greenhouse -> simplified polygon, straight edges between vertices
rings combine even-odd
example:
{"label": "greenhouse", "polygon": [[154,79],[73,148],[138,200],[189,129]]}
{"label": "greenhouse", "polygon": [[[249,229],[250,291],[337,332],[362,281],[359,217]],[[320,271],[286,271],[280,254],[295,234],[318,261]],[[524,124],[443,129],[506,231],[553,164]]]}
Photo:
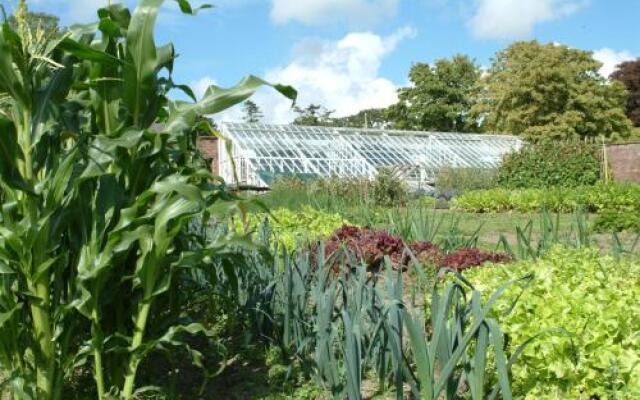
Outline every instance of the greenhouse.
{"label": "greenhouse", "polygon": [[506,135],[471,134],[326,127],[235,123],[223,123],[220,128],[224,140],[217,143],[216,155],[213,167],[227,181],[251,186],[268,187],[275,177],[295,175],[303,177],[328,176],[373,178],[381,168],[391,168],[397,171],[412,188],[425,188],[433,183],[436,173],[444,167],[461,168],[495,168],[505,154],[519,148],[522,143],[520,139]]}

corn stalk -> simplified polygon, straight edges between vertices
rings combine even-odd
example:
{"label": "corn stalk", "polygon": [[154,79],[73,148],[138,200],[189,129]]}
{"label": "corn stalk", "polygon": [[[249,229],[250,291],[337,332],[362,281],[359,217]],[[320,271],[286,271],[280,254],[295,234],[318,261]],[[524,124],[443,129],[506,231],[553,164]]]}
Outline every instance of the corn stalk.
{"label": "corn stalk", "polygon": [[[172,81],[175,53],[172,45],[155,46],[153,29],[162,0],[141,0],[133,13],[121,5],[111,5],[98,11],[99,23],[73,28],[62,37],[50,38],[31,32],[25,23],[16,32],[5,21],[0,32],[0,96],[3,100],[0,118],[0,200],[0,368],[7,372],[5,384],[16,398],[60,399],[77,365],[89,362],[93,369],[97,398],[103,399],[114,393],[127,400],[135,396],[137,369],[144,358],[157,347],[180,343],[181,336],[204,331],[204,327],[196,324],[177,325],[153,306],[173,291],[178,270],[199,268],[207,260],[225,255],[228,245],[225,237],[195,246],[187,226],[196,220],[205,223],[211,218],[214,204],[231,199],[222,180],[212,177],[197,155],[195,126],[197,116],[215,113],[247,99],[259,87],[268,83],[250,76],[229,90],[211,86],[201,99],[187,102],[170,100],[167,93],[178,88],[193,97],[191,90]],[[294,99],[295,91],[287,86],[273,85],[276,90]],[[179,0],[180,9],[188,14],[194,11],[186,0]]]}

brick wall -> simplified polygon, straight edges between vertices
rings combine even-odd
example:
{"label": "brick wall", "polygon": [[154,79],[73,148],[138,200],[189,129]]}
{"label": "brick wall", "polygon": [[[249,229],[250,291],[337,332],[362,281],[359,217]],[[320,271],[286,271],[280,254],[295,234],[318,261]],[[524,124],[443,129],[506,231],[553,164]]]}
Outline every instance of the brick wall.
{"label": "brick wall", "polygon": [[202,136],[198,138],[198,146],[204,157],[210,164],[211,169],[213,173],[218,174],[218,138],[213,137]]}
{"label": "brick wall", "polygon": [[627,144],[611,145],[607,146],[607,153],[613,176],[616,181],[621,181],[640,182],[640,143]]}

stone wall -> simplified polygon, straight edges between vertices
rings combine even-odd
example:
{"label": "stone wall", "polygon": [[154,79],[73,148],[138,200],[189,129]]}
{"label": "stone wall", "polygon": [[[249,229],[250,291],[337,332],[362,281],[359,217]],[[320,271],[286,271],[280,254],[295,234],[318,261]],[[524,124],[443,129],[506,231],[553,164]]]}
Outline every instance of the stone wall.
{"label": "stone wall", "polygon": [[629,144],[620,144],[607,146],[607,154],[614,180],[619,181],[636,182],[640,182],[640,143],[631,143]]}
{"label": "stone wall", "polygon": [[214,174],[218,174],[218,162],[219,158],[218,149],[218,138],[206,136],[202,136],[198,138],[198,146],[200,150],[204,157],[210,164],[211,169]]}

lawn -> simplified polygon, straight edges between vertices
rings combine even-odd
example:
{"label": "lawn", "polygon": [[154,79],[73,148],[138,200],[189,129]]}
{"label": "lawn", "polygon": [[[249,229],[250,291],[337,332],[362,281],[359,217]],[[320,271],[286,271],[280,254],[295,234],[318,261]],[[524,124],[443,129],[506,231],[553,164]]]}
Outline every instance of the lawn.
{"label": "lawn", "polygon": [[[533,237],[539,239],[542,228],[541,220],[544,216],[540,213],[519,213],[515,212],[495,213],[470,213],[448,210],[435,210],[435,214],[443,220],[441,230],[447,233],[455,224],[464,233],[470,235],[479,229],[479,236],[478,245],[483,248],[494,249],[503,235],[511,244],[517,242],[517,228],[524,228],[531,222]],[[561,213],[550,215],[555,225],[557,221],[558,236],[566,238],[576,233],[576,214]],[[614,239],[612,233],[599,233],[591,232],[590,237],[602,250],[607,251],[612,249]],[[622,232],[616,235],[625,248],[632,246],[639,236],[631,232]],[[593,220],[594,214],[584,216],[588,223]]]}

